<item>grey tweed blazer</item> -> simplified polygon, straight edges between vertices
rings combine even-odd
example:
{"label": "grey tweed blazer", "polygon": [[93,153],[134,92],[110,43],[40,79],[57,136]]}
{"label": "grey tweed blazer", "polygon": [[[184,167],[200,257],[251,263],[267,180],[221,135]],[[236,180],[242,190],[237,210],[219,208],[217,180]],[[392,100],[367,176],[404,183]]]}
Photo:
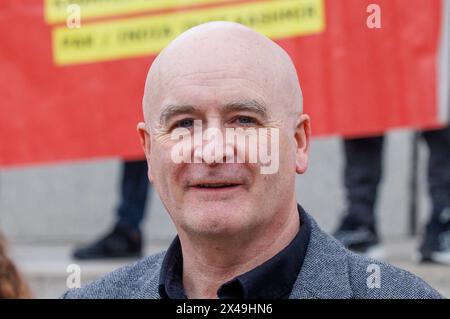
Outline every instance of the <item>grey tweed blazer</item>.
{"label": "grey tweed blazer", "polygon": [[[416,298],[442,298],[439,293],[422,280],[410,273],[385,263],[355,254],[346,249],[332,237],[324,232],[320,228],[310,215],[306,214],[306,218],[310,219],[311,229],[310,240],[302,267],[292,290],[290,298],[295,299],[308,299],[312,298],[323,299],[378,299],[399,298],[403,299]],[[148,298],[153,299],[160,298],[158,290],[160,270],[165,253],[161,252],[143,259],[133,264],[121,268],[81,288],[67,291],[61,298],[74,299],[80,298],[87,299],[136,298]],[[372,281],[374,275],[379,275],[379,281]]]}

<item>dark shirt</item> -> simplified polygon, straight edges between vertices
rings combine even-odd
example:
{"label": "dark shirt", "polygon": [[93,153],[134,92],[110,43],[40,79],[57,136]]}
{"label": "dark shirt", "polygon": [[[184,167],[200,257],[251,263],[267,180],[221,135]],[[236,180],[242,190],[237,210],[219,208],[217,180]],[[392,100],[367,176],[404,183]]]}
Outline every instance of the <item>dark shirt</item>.
{"label": "dark shirt", "polygon": [[[290,244],[273,257],[257,267],[223,284],[219,289],[217,294],[220,299],[284,299],[288,298],[300,271],[306,252],[310,237],[311,230],[311,226],[302,207],[298,204],[298,209],[300,216],[300,230]],[[172,243],[166,253],[161,270],[159,284],[159,292],[161,297],[165,299],[187,299],[186,295],[184,291],[182,278],[183,268],[183,262],[181,246],[178,235]]]}

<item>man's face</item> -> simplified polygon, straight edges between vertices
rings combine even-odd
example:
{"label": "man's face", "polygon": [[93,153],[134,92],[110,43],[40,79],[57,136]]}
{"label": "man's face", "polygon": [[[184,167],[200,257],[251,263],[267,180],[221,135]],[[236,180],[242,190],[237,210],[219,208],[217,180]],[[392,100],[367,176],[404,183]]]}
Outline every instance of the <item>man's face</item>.
{"label": "man's face", "polygon": [[[149,175],[160,195],[178,230],[190,233],[211,236],[228,236],[241,234],[276,222],[277,213],[293,202],[295,172],[298,167],[297,155],[298,139],[295,129],[295,120],[289,120],[285,99],[276,97],[281,93],[269,82],[270,76],[262,69],[256,71],[254,65],[247,65],[245,60],[241,62],[223,60],[219,65],[204,63],[189,68],[189,63],[171,66],[158,81],[157,87],[158,93],[151,99],[152,117],[145,127],[148,133],[140,130],[150,169]],[[194,121],[201,121],[202,130],[215,129],[220,130],[225,139],[225,129],[245,129],[254,128],[257,133],[259,128],[276,129],[279,135],[279,145],[272,144],[269,136],[257,136],[257,151],[265,140],[271,155],[276,157],[279,162],[278,170],[271,174],[262,174],[260,162],[249,163],[249,152],[252,148],[247,143],[239,146],[232,142],[223,140],[225,155],[235,155],[239,152],[246,154],[246,163],[221,163],[205,161],[197,147],[193,145],[188,149],[192,159],[201,163],[175,163],[173,156],[173,148],[181,141],[171,137],[177,128],[183,128],[188,136],[194,136]],[[202,139],[201,151],[218,141]]]}

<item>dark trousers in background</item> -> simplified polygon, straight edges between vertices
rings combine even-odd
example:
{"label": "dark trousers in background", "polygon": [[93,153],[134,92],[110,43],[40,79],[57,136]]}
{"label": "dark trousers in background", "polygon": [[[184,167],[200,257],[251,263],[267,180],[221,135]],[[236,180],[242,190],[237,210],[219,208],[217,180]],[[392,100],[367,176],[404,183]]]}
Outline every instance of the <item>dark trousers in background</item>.
{"label": "dark trousers in background", "polygon": [[147,162],[143,160],[141,161],[128,161],[124,162],[121,184],[121,201],[118,208],[118,215],[117,226],[127,231],[140,231],[140,226],[144,217],[147,197],[148,194],[149,184],[147,172]]}
{"label": "dark trousers in background", "polygon": [[[384,136],[377,136],[376,137],[349,139],[344,139],[344,146],[346,161],[344,172],[344,184],[347,190],[348,210],[349,218],[356,226],[361,225],[365,225],[375,231],[375,217],[374,208],[377,197],[378,186],[382,175],[382,160]],[[439,215],[445,207],[450,207],[450,126],[443,129],[427,131],[422,132],[422,136],[429,148],[428,174],[428,181],[429,189],[432,205],[432,210],[427,227],[427,231],[432,231],[439,226]]]}

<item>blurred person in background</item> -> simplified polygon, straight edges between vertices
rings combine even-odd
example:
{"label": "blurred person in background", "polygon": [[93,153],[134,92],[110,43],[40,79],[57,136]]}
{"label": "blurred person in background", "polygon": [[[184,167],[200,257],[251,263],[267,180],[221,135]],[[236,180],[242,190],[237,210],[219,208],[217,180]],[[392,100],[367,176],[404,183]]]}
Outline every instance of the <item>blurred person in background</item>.
{"label": "blurred person in background", "polygon": [[73,258],[81,260],[93,259],[122,258],[139,258],[142,254],[143,241],[140,227],[145,216],[145,210],[147,198],[150,186],[147,176],[147,162],[144,160],[136,161],[124,161],[122,169],[122,174],[120,194],[120,203],[117,210],[117,219],[115,224],[111,230],[93,242],[78,248],[73,252]]}
{"label": "blurred person in background", "polygon": [[[344,181],[347,198],[347,207],[346,212],[334,235],[342,244],[351,250],[377,258],[382,258],[383,256],[376,224],[376,217],[374,208],[377,197],[377,192],[382,174],[382,159],[384,139],[384,135],[371,137],[344,139],[343,143],[345,156]],[[429,151],[428,172],[428,189],[431,199],[432,207],[419,250],[419,257],[421,261],[427,261],[450,264],[450,126],[442,129],[423,131],[422,136],[428,146]]]}
{"label": "blurred person in background", "polygon": [[31,296],[28,288],[22,277],[20,275],[15,266],[8,256],[6,249],[6,242],[4,238],[0,232],[0,299],[9,299],[30,298]]}

